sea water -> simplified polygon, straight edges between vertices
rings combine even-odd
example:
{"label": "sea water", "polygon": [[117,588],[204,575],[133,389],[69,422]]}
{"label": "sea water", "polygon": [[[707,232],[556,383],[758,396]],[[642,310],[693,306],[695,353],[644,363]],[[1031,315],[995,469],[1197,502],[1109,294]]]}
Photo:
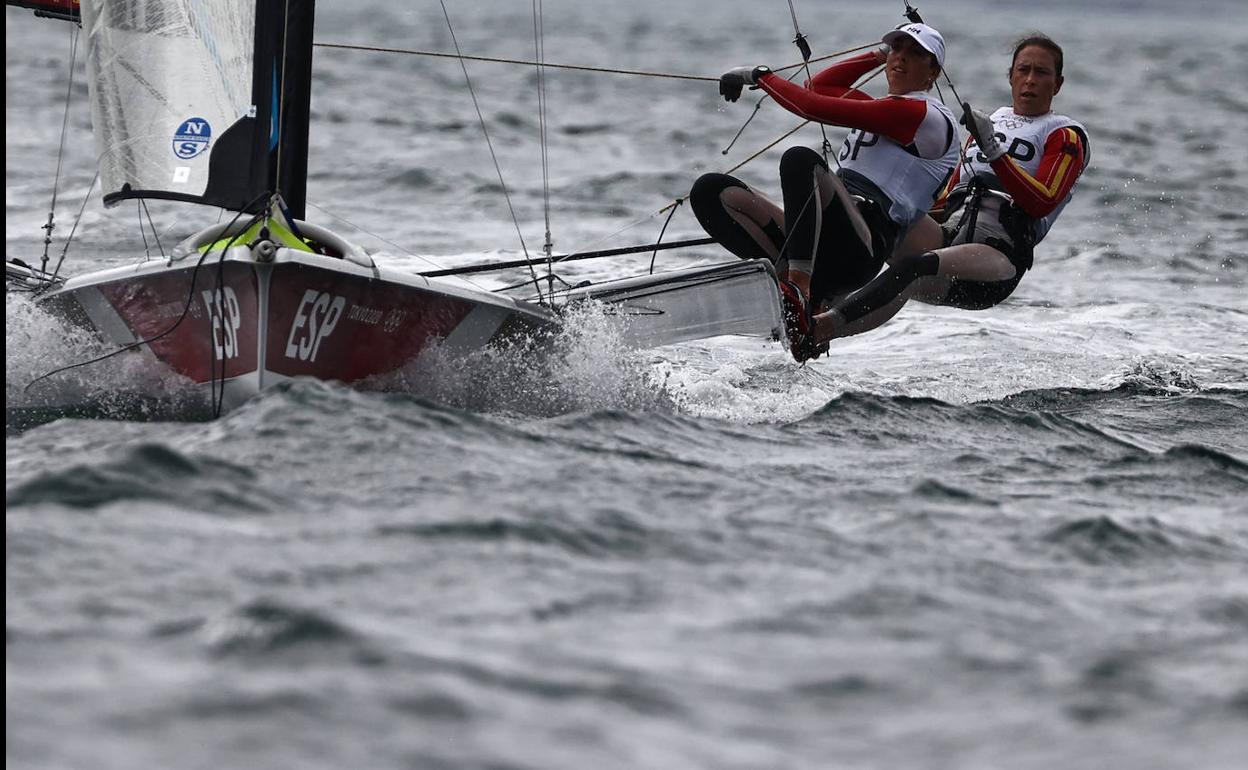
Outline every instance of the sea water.
{"label": "sea water", "polygon": [[[544,364],[511,350],[429,362],[386,393],[297,380],[214,420],[178,382],[116,358],[25,386],[43,373],[108,351],[15,295],[6,298],[6,764],[13,768],[1235,768],[1248,756],[1248,170],[1245,9],[1234,3],[948,3],[920,8],[946,35],[953,88],[986,112],[1007,100],[1010,41],[1038,29],[1066,47],[1066,81],[1055,106],[1089,127],[1093,162],[1014,297],[984,313],[912,305],[879,331],[834,343],[829,356],[799,367],[776,342],[730,337],[642,352],[623,350],[610,324],[574,324]],[[727,155],[758,94],[726,106],[712,82],[547,70],[545,179],[534,67],[476,62],[466,65],[503,176],[501,184],[458,61],[321,48],[316,50],[308,218],[357,238],[384,264],[411,270],[505,259],[541,251],[547,192],[557,252],[654,242],[672,201],[701,173],[730,169],[801,121],[766,102]],[[38,262],[69,91],[53,264],[95,172],[83,71],[69,84],[70,27],[6,8],[6,256]],[[555,2],[543,6],[544,57],[551,62],[713,77],[731,66],[798,62],[787,3]],[[433,51],[454,50],[440,3],[322,3],[317,41]],[[466,54],[533,59],[532,3],[447,4],[459,45]],[[798,3],[793,8],[817,55],[867,44],[900,21],[904,4]],[[70,275],[143,257],[135,205],[104,211],[94,194],[62,268]],[[151,203],[161,249],[218,217],[210,210]],[[776,163],[784,147],[824,141],[810,126],[735,173],[778,198]],[[571,263],[560,274],[573,283],[644,271],[650,256]],[[657,270],[715,262],[725,254],[709,248],[659,253]],[[683,205],[664,240],[702,235]],[[81,405],[70,413],[44,408],[49,388]],[[487,288],[525,280],[527,270],[473,279]],[[152,402],[124,396],[134,378],[149,378]]]}

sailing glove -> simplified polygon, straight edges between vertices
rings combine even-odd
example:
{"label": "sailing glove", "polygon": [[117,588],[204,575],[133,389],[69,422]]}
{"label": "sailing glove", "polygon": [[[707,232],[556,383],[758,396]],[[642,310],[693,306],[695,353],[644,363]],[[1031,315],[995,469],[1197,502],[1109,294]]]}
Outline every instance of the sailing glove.
{"label": "sailing glove", "polygon": [[974,110],[967,102],[962,102],[963,113],[960,123],[966,127],[988,162],[993,162],[1006,154],[1005,149],[998,140],[990,117]]}
{"label": "sailing glove", "polygon": [[738,100],[744,86],[748,85],[752,88],[756,88],[759,80],[762,76],[771,72],[765,65],[755,67],[737,67],[722,74],[719,83],[719,92],[728,102],[734,102]]}

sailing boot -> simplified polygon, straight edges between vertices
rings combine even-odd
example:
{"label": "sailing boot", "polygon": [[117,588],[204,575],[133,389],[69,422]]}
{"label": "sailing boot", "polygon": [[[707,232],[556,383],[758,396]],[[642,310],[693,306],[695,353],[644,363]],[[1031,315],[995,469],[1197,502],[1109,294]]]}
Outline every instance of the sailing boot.
{"label": "sailing boot", "polygon": [[816,342],[813,315],[806,299],[795,283],[782,279],[778,284],[780,290],[786,334],[790,347],[790,351],[796,361],[803,362],[816,358],[828,352],[829,344]]}

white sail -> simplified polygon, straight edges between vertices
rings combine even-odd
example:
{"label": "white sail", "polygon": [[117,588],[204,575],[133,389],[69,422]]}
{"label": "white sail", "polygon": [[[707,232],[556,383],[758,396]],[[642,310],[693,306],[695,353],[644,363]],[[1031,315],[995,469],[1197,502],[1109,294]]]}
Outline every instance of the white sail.
{"label": "white sail", "polygon": [[241,118],[256,114],[252,99],[253,53],[256,7],[254,0],[88,0],[82,4],[82,22],[86,32],[92,120],[105,195],[122,191],[154,191],[156,197],[199,198],[208,187],[211,150],[224,132]]}

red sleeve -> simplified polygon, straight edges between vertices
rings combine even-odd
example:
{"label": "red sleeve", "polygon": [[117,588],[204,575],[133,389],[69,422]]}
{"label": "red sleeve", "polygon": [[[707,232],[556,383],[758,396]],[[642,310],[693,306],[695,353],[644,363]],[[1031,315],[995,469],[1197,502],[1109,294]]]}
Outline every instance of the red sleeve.
{"label": "red sleeve", "polygon": [[870,99],[870,96],[851,87],[862,75],[879,65],[873,52],[869,52],[835,63],[813,76],[808,84],[810,89],[821,95],[835,97],[842,97],[858,99]]}
{"label": "red sleeve", "polygon": [[865,100],[854,98],[823,96],[814,91],[791,83],[773,73],[768,73],[759,80],[759,85],[784,108],[802,117],[823,123],[864,130],[885,136],[903,145],[912,143],[919,128],[927,113],[927,103],[921,100],[897,97]]}
{"label": "red sleeve", "polygon": [[[929,214],[941,221],[940,217],[945,216],[945,211],[948,201],[948,197],[953,190],[959,184],[962,167],[962,163],[958,162],[954,167],[947,182],[938,194],[937,198],[930,209]],[[969,145],[970,139],[968,139],[966,144]]]}
{"label": "red sleeve", "polygon": [[1040,165],[1034,178],[1016,164],[1008,154],[992,162],[991,166],[1005,188],[1022,210],[1032,217],[1040,218],[1049,214],[1067,197],[1084,168],[1086,161],[1086,151],[1078,131],[1070,127],[1063,127],[1051,133],[1046,141]]}

